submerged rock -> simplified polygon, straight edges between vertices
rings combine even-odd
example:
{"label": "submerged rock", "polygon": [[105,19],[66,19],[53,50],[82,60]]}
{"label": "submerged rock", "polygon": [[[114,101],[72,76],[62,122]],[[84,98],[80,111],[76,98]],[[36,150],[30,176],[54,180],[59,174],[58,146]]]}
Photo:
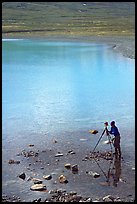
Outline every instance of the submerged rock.
{"label": "submerged rock", "polygon": [[89,133],[93,134],[97,134],[99,132],[96,130],[89,130]]}

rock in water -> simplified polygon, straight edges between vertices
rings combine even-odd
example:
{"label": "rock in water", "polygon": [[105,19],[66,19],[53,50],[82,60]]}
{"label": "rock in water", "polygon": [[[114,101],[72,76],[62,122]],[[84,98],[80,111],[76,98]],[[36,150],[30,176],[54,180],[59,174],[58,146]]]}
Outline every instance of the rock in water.
{"label": "rock in water", "polygon": [[89,130],[89,133],[93,134],[97,134],[99,132],[96,130]]}

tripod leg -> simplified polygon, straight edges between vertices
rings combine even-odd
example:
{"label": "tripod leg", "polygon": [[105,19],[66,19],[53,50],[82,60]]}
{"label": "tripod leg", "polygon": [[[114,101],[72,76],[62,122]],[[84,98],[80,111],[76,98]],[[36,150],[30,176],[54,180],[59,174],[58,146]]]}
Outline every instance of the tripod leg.
{"label": "tripod leg", "polygon": [[110,135],[108,135],[109,142],[110,144],[111,150],[112,152],[112,148],[111,139]]}
{"label": "tripod leg", "polygon": [[104,134],[102,134],[97,143],[93,150],[93,152],[94,152],[101,139],[103,135]]}

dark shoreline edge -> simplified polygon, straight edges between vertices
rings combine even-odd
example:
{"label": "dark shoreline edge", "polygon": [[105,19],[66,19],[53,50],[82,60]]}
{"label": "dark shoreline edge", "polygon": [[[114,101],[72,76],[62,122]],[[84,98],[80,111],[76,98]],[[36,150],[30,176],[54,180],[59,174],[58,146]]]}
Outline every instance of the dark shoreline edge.
{"label": "dark shoreline edge", "polygon": [[127,58],[134,59],[135,59],[135,36],[67,36],[63,35],[57,36],[37,36],[39,35],[27,36],[22,35],[16,36],[17,35],[13,36],[4,35],[4,33],[2,39],[36,39],[41,40],[45,39],[49,41],[57,41],[62,40],[60,41],[82,42],[93,43],[93,42],[98,44],[99,43],[104,43],[112,46],[112,48],[122,55]]}

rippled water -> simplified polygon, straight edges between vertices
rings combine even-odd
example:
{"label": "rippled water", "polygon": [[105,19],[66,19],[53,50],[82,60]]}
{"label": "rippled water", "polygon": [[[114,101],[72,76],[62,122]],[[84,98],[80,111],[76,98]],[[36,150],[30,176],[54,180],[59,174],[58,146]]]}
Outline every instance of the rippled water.
{"label": "rippled water", "polygon": [[[101,135],[103,128],[103,122],[108,121],[115,120],[121,134],[121,144],[124,156],[131,165],[134,165],[135,151],[134,143],[135,139],[135,61],[124,57],[112,50],[112,47],[105,44],[100,44],[73,42],[49,42],[45,40],[18,40],[3,40],[2,45],[2,131],[3,153],[3,161],[5,162],[10,156],[14,156],[18,149],[23,148],[30,143],[35,143],[40,148],[48,147],[51,139],[55,137],[61,141],[69,140],[67,135],[71,135],[76,146],[85,135],[89,139],[88,131],[91,129],[97,129]],[[94,142],[90,143],[85,141],[85,148],[93,147],[99,138],[93,138]],[[4,166],[3,171],[7,168]],[[6,177],[4,173],[4,181]]]}

